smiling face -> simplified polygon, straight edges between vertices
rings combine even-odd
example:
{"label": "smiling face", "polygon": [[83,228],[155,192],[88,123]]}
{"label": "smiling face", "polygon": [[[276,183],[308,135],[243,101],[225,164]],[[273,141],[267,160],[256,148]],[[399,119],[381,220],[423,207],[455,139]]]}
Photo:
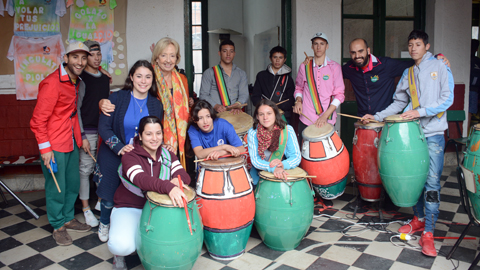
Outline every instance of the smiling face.
{"label": "smiling face", "polygon": [[162,72],[166,72],[167,73],[172,71],[175,67],[175,66],[177,59],[177,54],[175,46],[173,44],[169,44],[158,56],[156,61],[158,65]]}
{"label": "smiling face", "polygon": [[350,45],[350,54],[351,58],[356,66],[359,67],[363,67],[367,65],[369,61],[370,49],[371,48],[367,48],[365,42],[362,40],[354,40]]}
{"label": "smiling face", "polygon": [[204,133],[208,133],[212,131],[213,129],[213,120],[208,109],[201,109],[198,113],[198,119],[200,119],[196,122],[198,126]]}
{"label": "smiling face", "polygon": [[274,126],[276,117],[273,108],[267,105],[261,105],[258,110],[257,119],[261,125],[267,129],[267,130],[271,130]]}
{"label": "smiling face", "polygon": [[142,66],[136,69],[135,73],[131,76],[130,77],[133,83],[133,89],[134,95],[138,98],[146,95],[151,87],[152,85],[153,79],[153,75],[151,71],[147,68]]}
{"label": "smiling face", "polygon": [[156,152],[157,150],[161,145],[163,141],[163,133],[160,124],[156,123],[149,123],[145,125],[143,132],[139,134],[139,138],[142,142],[142,146],[145,150],[151,154]]}
{"label": "smiling face", "polygon": [[285,64],[286,60],[285,56],[281,53],[279,52],[275,52],[270,59],[271,60],[273,69],[277,71]]}
{"label": "smiling face", "polygon": [[93,51],[89,51],[91,55],[89,55],[87,61],[87,65],[91,68],[98,70],[102,60],[102,54],[99,47],[97,46],[92,46]]}
{"label": "smiling face", "polygon": [[221,58],[221,62],[225,64],[230,64],[233,62],[235,55],[235,50],[234,46],[230,45],[223,45],[220,52],[219,51],[219,55]]}
{"label": "smiling face", "polygon": [[425,45],[423,40],[421,39],[410,39],[408,42],[408,50],[411,57],[416,63],[418,65],[421,61],[423,57],[427,52],[430,47],[430,43]]}
{"label": "smiling face", "polygon": [[321,38],[315,38],[312,42],[312,49],[316,58],[323,57],[325,54],[329,46],[327,41]]}
{"label": "smiling face", "polygon": [[72,52],[67,55],[64,56],[64,60],[66,64],[65,68],[66,68],[67,73],[73,78],[71,79],[75,79],[81,74],[85,67],[87,63],[87,53],[83,51],[78,51],[76,52]]}

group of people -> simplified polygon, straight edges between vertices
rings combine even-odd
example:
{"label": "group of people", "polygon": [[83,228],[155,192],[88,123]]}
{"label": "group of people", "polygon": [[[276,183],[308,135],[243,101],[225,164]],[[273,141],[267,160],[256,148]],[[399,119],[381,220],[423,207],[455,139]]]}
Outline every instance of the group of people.
{"label": "group of people", "polygon": [[[94,41],[71,41],[60,67],[40,83],[37,103],[30,124],[39,145],[45,182],[48,220],[54,229],[53,236],[58,245],[68,245],[73,242],[67,230],[88,231],[97,225],[100,240],[108,243],[109,250],[114,254],[114,269],[126,269],[123,257],[135,251],[135,237],[142,208],[146,201],[142,193],[131,192],[127,185],[133,184],[142,191],[153,191],[169,195],[174,205],[182,207],[185,194],[180,188],[180,180],[186,189],[191,180],[186,170],[186,143],[188,142],[197,158],[217,159],[224,155],[238,156],[246,150],[230,122],[217,117],[217,113],[228,111],[237,115],[249,98],[246,73],[234,64],[235,46],[231,40],[224,40],[219,47],[220,63],[203,73],[199,99],[195,102],[189,94],[186,76],[175,69],[180,60],[179,44],[171,38],[162,38],[153,48],[151,61],[139,60],[131,68],[122,89],[109,95],[109,78],[100,67],[101,55],[100,45]],[[304,129],[313,124],[318,127],[336,122],[336,109],[345,100],[343,78],[350,78],[358,104],[358,115],[362,117],[365,123],[372,119],[381,120],[387,116],[401,112],[406,107],[402,117],[409,119],[420,118],[428,142],[430,157],[430,169],[424,192],[414,209],[415,217],[410,223],[400,228],[401,232],[425,231],[420,241],[425,255],[437,256],[433,241],[433,230],[439,212],[440,194],[440,177],[443,167],[443,151],[444,145],[443,132],[447,127],[444,111],[453,103],[453,79],[450,69],[429,52],[428,34],[414,29],[408,38],[408,49],[413,61],[402,61],[372,55],[365,39],[355,39],[349,45],[351,60],[342,66],[326,57],[329,41],[325,33],[315,33],[310,41],[314,57],[307,57],[300,66],[294,83],[290,68],[286,64],[287,51],[279,45],[270,51],[271,64],[257,75],[251,99],[256,108],[253,115],[254,123],[247,136],[249,152],[253,167],[250,172],[255,185],[258,181],[258,170],[270,171],[280,180],[288,176],[288,170],[299,166],[301,159],[299,140]],[[100,203],[100,223],[93,214],[89,202],[89,178],[92,171]],[[79,194],[87,224],[81,223],[74,218],[74,203]],[[301,115],[297,130],[291,125],[293,113]],[[58,166],[55,181],[50,171],[52,162]],[[394,78],[401,75],[400,81],[395,89]],[[56,181],[61,191],[56,190]]]}

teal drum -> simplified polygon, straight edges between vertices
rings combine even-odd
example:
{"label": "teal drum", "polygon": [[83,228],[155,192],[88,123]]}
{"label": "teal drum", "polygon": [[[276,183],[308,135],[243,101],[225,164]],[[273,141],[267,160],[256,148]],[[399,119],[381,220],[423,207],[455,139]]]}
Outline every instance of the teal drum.
{"label": "teal drum", "polygon": [[469,200],[473,209],[473,214],[476,220],[480,222],[480,177],[479,179],[480,171],[480,153],[479,149],[480,145],[480,124],[474,125],[473,131],[469,137],[466,150],[463,166],[461,165],[464,174],[465,180],[465,184]]}
{"label": "teal drum", "polygon": [[201,252],[204,236],[202,221],[199,212],[195,197],[195,192],[191,190],[183,190],[188,198],[188,209],[193,235],[191,235],[184,208],[174,207],[168,195],[150,191],[146,193],[147,201],[142,212],[136,243],[137,252],[143,265],[146,270],[175,269],[184,270],[191,269],[195,263]]}
{"label": "teal drum", "polygon": [[313,217],[313,193],[306,179],[307,173],[299,167],[291,170],[287,170],[289,176],[286,181],[275,178],[273,174],[262,170],[259,174],[261,178],[255,191],[256,205],[255,219],[254,223],[259,234],[265,245],[271,249],[282,251],[292,250],[298,246],[308,230],[311,224]]}
{"label": "teal drum", "polygon": [[426,138],[422,130],[418,119],[412,120],[403,119],[400,115],[393,115],[385,118],[385,124],[382,133],[378,149],[378,166],[381,179],[386,191],[394,204],[400,207],[407,207],[414,206],[417,202],[425,185],[429,169],[429,164],[430,160]]}

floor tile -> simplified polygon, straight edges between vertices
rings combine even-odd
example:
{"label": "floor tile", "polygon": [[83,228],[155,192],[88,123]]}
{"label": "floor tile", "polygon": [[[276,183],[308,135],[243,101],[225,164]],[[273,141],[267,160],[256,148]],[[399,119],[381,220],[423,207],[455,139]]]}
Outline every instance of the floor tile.
{"label": "floor tile", "polygon": [[327,243],[335,242],[343,236],[341,233],[337,232],[331,232],[330,230],[326,230],[318,229],[314,232],[313,232],[307,236],[307,238],[315,241]]}
{"label": "floor tile", "polygon": [[51,234],[49,234],[49,235],[41,239],[28,243],[27,245],[39,252],[42,252],[58,246],[53,238]]}
{"label": "floor tile", "polygon": [[113,257],[113,254],[109,251],[107,243],[103,243],[102,245],[94,247],[94,248],[88,250],[88,252],[95,256],[100,258],[104,260],[108,260]]}
{"label": "floor tile", "polygon": [[56,263],[62,262],[63,261],[67,258],[71,258],[75,256],[84,252],[83,250],[74,245],[71,245],[67,246],[58,246],[47,250],[41,253],[43,255]]}
{"label": "floor tile", "polygon": [[45,237],[50,236],[52,234],[40,228],[36,227],[34,229],[26,231],[15,235],[12,237],[24,244],[27,244],[31,242],[36,241]]}
{"label": "floor tile", "polygon": [[464,206],[457,204],[446,202],[441,201],[440,203],[439,210],[454,212],[457,212],[458,208]]}
{"label": "floor tile", "polygon": [[353,250],[349,248],[345,248],[333,245],[327,250],[322,254],[322,258],[324,258],[341,263],[349,265],[352,265],[358,258],[362,253],[355,250]]}
{"label": "floor tile", "polygon": [[434,262],[435,258],[429,257],[422,254],[421,251],[412,250],[408,249],[403,249],[399,256],[398,255],[397,261],[402,262],[406,264],[424,268],[429,269],[430,269]]}
{"label": "floor tile", "polygon": [[0,228],[1,229],[14,225],[25,221],[19,217],[15,215],[11,215],[1,219]]}
{"label": "floor tile", "polygon": [[40,254],[38,254],[23,260],[10,265],[9,264],[10,269],[14,270],[33,269],[40,269],[50,265],[54,263],[52,261]]}
{"label": "floor tile", "polygon": [[305,269],[315,261],[316,261],[317,257],[313,255],[301,252],[294,250],[290,250],[281,255],[280,257],[276,259],[276,262],[293,267],[300,269]]}
{"label": "floor tile", "polygon": [[0,240],[0,254],[3,252],[7,251],[14,248],[22,245],[22,243],[18,241],[14,238],[13,237],[10,237]]}
{"label": "floor tile", "polygon": [[205,269],[218,270],[225,266],[224,264],[218,262],[202,256],[200,256],[197,260],[192,269],[193,270],[203,270]]}
{"label": "floor tile", "polygon": [[7,227],[2,228],[1,230],[6,233],[12,236],[18,234],[25,232],[33,229],[37,227],[33,225],[26,221],[24,221]]}
{"label": "floor tile", "polygon": [[336,262],[337,261],[332,261],[328,259],[320,257],[312,264],[306,269],[309,270],[318,270],[329,269],[342,270],[346,270],[350,267],[348,265]]}
{"label": "floor tile", "polygon": [[[474,259],[477,251],[459,246],[456,250],[452,257],[454,259],[466,262],[472,262]],[[440,252],[444,254],[448,254],[451,250],[452,247],[444,246],[440,247]]]}
{"label": "floor tile", "polygon": [[393,246],[390,242],[390,241],[386,242],[372,242],[364,252],[371,255],[377,256],[395,261],[401,253],[403,249],[398,247]]}
{"label": "floor tile", "polygon": [[376,270],[389,270],[394,261],[376,256],[368,254],[363,254],[353,263],[353,267],[354,266],[365,269],[372,269],[372,268]]}
{"label": "floor tile", "polygon": [[70,270],[83,270],[91,267],[104,261],[101,259],[86,252],[82,253],[77,255],[60,262],[58,264]]}
{"label": "floor tile", "polygon": [[228,266],[239,269],[252,269],[250,270],[258,269],[262,269],[269,265],[272,262],[269,260],[249,253],[245,253],[244,255],[237,259],[229,263]]}
{"label": "floor tile", "polygon": [[35,250],[25,245],[21,245],[3,252],[0,255],[3,264],[8,265],[15,263],[28,258],[39,253],[35,251]]}
{"label": "floor tile", "polygon": [[279,256],[283,254],[285,252],[273,250],[269,248],[263,243],[262,243],[251,249],[248,253],[254,254],[261,257],[271,260],[276,260]]}

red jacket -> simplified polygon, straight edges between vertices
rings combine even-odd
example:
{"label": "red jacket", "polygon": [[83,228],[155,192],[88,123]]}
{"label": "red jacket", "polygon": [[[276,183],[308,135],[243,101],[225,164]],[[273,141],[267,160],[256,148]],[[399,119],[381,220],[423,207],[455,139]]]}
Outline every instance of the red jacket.
{"label": "red jacket", "polygon": [[53,150],[64,153],[70,152],[74,150],[74,137],[78,147],[81,147],[82,143],[81,135],[77,112],[78,90],[81,80],[78,76],[76,86],[72,83],[68,74],[61,63],[60,67],[40,82],[36,105],[30,123],[30,127],[35,135],[41,154],[49,152]]}

